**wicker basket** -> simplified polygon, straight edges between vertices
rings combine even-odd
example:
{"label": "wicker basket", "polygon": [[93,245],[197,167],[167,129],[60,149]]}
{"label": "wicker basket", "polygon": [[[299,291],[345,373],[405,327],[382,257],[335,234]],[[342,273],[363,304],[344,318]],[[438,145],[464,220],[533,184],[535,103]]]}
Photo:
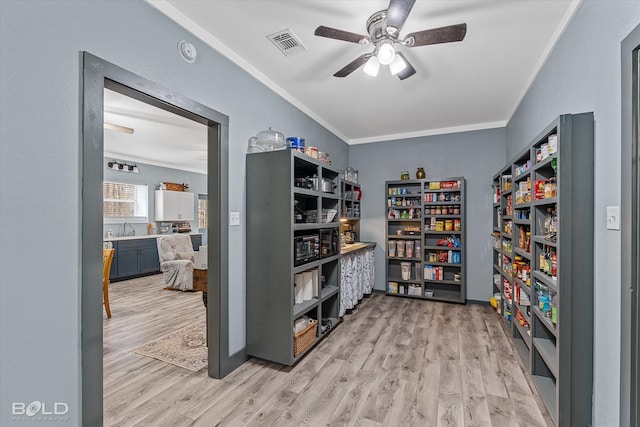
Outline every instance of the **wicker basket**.
{"label": "wicker basket", "polygon": [[184,191],[184,185],[182,184],[169,182],[165,182],[162,184],[164,184],[167,190],[174,191]]}
{"label": "wicker basket", "polygon": [[309,324],[306,328],[299,332],[294,334],[294,357],[296,357],[313,344],[316,338],[316,334],[318,321],[314,319],[311,319]]}

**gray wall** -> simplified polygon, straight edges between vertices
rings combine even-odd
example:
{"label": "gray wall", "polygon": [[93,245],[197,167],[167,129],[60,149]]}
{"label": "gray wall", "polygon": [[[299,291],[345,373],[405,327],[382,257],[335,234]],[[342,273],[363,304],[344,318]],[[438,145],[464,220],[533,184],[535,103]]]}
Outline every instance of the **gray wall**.
{"label": "gray wall", "polygon": [[[248,138],[269,126],[286,134],[302,136],[329,153],[337,167],[345,167],[349,148],[338,138],[150,6],[140,1],[25,1],[1,0],[0,8],[0,228],[0,426],[11,425],[11,402],[67,402],[70,407],[69,419],[55,425],[80,425],[80,348],[81,250],[80,241],[81,199],[81,51],[86,51],[180,93],[229,116],[229,209],[240,212],[243,224],[245,215],[245,156]],[[229,228],[229,345],[232,353],[242,348],[245,343],[245,227]],[[179,58],[176,45],[183,38],[195,44],[199,54],[195,64],[187,64]]]}
{"label": "gray wall", "polygon": [[514,155],[559,114],[593,111],[595,118],[595,249],[593,266],[595,277],[595,308],[594,401],[594,426],[619,426],[620,378],[620,323],[619,308],[621,295],[620,252],[620,232],[606,230],[606,206],[620,205],[621,199],[621,144],[620,43],[640,21],[640,1],[598,1],[588,0],[581,5],[568,28],[509,123],[507,129],[509,152]]}
{"label": "gray wall", "polygon": [[[197,210],[198,198],[198,194],[207,194],[207,175],[203,174],[170,168],[151,165],[137,162],[140,172],[139,174],[115,171],[107,167],[107,162],[114,158],[106,157],[104,161],[104,181],[120,182],[134,184],[144,184],[148,185],[149,223],[154,223],[155,231],[159,232],[159,223],[155,222],[155,191],[161,182],[189,183],[190,192],[194,193],[194,211],[196,215],[195,220],[190,222],[192,232],[198,231]],[[109,229],[111,229],[115,235],[122,230],[122,224],[105,224],[103,227],[103,235],[105,238]],[[132,224],[136,235],[147,235],[147,224],[136,224]],[[127,231],[132,230],[127,224]],[[207,244],[203,238],[203,245]],[[130,164],[133,162],[126,162]]]}
{"label": "gray wall", "polygon": [[385,221],[386,209],[385,180],[399,180],[401,171],[408,170],[414,179],[417,167],[424,167],[427,178],[438,178],[464,176],[466,180],[467,259],[467,299],[488,301],[491,295],[491,276],[492,252],[490,238],[492,231],[492,198],[491,187],[492,177],[506,162],[506,130],[502,128],[477,131],[350,146],[349,158],[352,166],[359,171],[359,180],[363,189],[361,212],[360,240],[376,242],[376,274],[375,289],[385,290]]}

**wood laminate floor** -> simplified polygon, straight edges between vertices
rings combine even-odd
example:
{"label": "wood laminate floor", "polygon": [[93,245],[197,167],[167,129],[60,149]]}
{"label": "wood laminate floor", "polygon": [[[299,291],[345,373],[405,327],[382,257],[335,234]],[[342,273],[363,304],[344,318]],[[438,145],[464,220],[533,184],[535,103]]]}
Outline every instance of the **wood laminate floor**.
{"label": "wood laminate floor", "polygon": [[489,426],[504,427],[553,425],[493,310],[489,306],[449,304],[374,294],[361,302],[334,331],[294,367],[287,367],[253,358],[221,381],[209,378],[205,369],[195,372],[131,352],[132,348],[205,318],[201,293],[186,293],[164,290],[160,275],[110,284],[112,319],[104,319],[104,426],[113,426]]}

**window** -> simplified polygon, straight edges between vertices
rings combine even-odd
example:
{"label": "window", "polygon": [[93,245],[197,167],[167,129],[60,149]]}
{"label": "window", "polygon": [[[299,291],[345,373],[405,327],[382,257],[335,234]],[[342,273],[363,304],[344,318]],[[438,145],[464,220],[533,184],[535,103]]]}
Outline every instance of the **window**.
{"label": "window", "polygon": [[103,182],[103,215],[105,223],[120,223],[127,222],[148,223],[148,186],[136,184],[109,182]]}
{"label": "window", "polygon": [[208,227],[207,199],[207,195],[203,194],[198,194],[198,229],[207,229]]}

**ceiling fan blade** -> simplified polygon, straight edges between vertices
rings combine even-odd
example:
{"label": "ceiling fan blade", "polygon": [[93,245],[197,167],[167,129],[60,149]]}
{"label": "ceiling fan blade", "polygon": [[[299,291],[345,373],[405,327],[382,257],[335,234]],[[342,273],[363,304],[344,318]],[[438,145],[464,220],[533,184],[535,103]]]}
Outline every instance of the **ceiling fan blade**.
{"label": "ceiling fan blade", "polygon": [[408,34],[404,39],[407,47],[413,47],[436,44],[452,42],[462,41],[466,35],[467,25],[466,23],[459,24],[416,32]]}
{"label": "ceiling fan blade", "polygon": [[417,73],[416,72],[416,71],[406,58],[401,52],[396,52],[396,55],[400,56],[405,62],[406,64],[406,68],[396,74],[397,77],[401,80],[403,80]]}
{"label": "ceiling fan blade", "polygon": [[329,38],[356,43],[364,44],[370,42],[370,36],[362,35],[345,31],[324,26],[320,26],[315,29],[314,35]]}
{"label": "ceiling fan blade", "polygon": [[[386,15],[385,24],[386,27],[392,27],[396,29],[395,33],[399,33],[405,22],[416,0],[390,0]],[[387,31],[392,32],[387,29]]]}
{"label": "ceiling fan blade", "polygon": [[357,58],[353,61],[334,74],[335,77],[346,77],[354,71],[364,65],[372,55],[371,53],[366,53]]}

